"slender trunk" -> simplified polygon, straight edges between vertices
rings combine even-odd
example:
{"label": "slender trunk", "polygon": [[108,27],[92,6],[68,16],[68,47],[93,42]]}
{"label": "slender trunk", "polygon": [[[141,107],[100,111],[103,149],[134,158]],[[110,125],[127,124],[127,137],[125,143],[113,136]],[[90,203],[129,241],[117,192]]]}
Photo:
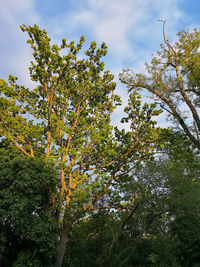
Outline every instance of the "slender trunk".
{"label": "slender trunk", "polygon": [[48,158],[50,154],[50,150],[51,138],[51,131],[50,127],[51,129],[50,123],[49,121],[48,126],[48,131],[47,144],[47,148],[46,157]]}
{"label": "slender trunk", "polygon": [[[113,265],[113,256],[114,250],[119,239],[119,238],[124,230],[124,228],[127,223],[134,214],[136,211],[140,203],[138,203],[131,211],[128,217],[123,222],[120,226],[119,231],[115,234],[117,235],[114,235],[111,245],[110,245],[108,258],[109,266],[112,267]],[[139,197],[134,198],[136,199]]]}
{"label": "slender trunk", "polygon": [[66,246],[68,239],[68,234],[67,236],[64,232],[63,234],[62,232],[61,237],[58,249],[58,253],[56,261],[54,267],[61,267],[62,265],[63,260],[65,252]]}
{"label": "slender trunk", "polygon": [[72,221],[70,220],[71,216],[70,214],[65,214],[64,216],[63,225],[63,229],[60,236],[60,240],[58,245],[57,256],[54,266],[55,267],[61,267],[62,265],[65,253],[70,231],[72,227]]}

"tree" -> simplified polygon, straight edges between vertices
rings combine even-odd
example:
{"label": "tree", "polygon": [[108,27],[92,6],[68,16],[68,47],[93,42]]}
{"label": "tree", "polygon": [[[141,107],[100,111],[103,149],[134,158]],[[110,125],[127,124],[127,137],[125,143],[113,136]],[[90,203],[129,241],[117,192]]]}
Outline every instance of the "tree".
{"label": "tree", "polygon": [[57,228],[55,220],[48,212],[51,195],[49,191],[56,192],[56,179],[55,170],[50,166],[46,166],[46,163],[40,159],[31,159],[24,156],[20,152],[16,150],[4,139],[0,144],[0,226],[0,266],[50,266],[56,255],[56,244],[54,236],[57,232]]}
{"label": "tree", "polygon": [[186,31],[178,33],[178,42],[177,40],[173,46],[165,36],[165,20],[163,26],[164,45],[161,45],[161,49],[157,54],[157,56],[153,57],[150,64],[146,64],[146,74],[135,74],[130,70],[124,70],[120,75],[120,80],[127,85],[130,91],[134,89],[139,90],[144,89],[151,93],[155,100],[163,110],[165,110],[174,121],[180,125],[182,129],[198,149],[200,149],[200,142],[199,138],[200,130],[200,120],[198,112],[200,96],[200,81],[199,77],[200,69],[200,32],[195,28],[192,32]]}
{"label": "tree", "polygon": [[[152,266],[181,266],[198,266],[200,253],[198,249],[200,244],[199,232],[200,228],[199,206],[200,196],[200,184],[199,175],[200,165],[199,156],[192,147],[192,142],[184,135],[176,132],[168,136],[168,143],[160,151],[160,156],[145,163],[143,167],[133,174],[139,178],[133,183],[138,183],[138,187],[141,188],[146,196],[146,201],[144,198],[144,205],[141,205],[135,216],[135,227],[137,230],[137,221],[141,222],[139,226],[142,230],[143,237],[146,236],[146,242],[140,238],[138,245],[142,242],[143,249],[147,251],[146,260],[143,253],[143,259],[147,262],[143,263],[146,265],[151,262]],[[137,248],[133,256],[133,260],[139,260],[141,255]],[[137,265],[141,263],[132,261]]]}
{"label": "tree", "polygon": [[78,56],[84,42],[84,36],[77,45],[72,41],[69,45],[64,38],[60,46],[52,44],[45,30],[40,30],[36,25],[27,27],[23,25],[21,29],[29,34],[28,43],[32,46],[34,59],[31,63],[30,70],[30,77],[36,84],[35,88],[31,90],[17,84],[17,77],[9,76],[9,84],[4,80],[0,79],[0,89],[1,93],[0,134],[5,137],[26,156],[32,158],[36,157],[45,160],[46,164],[52,164],[57,171],[58,184],[56,193],[51,192],[51,201],[49,209],[50,214],[54,217],[59,227],[57,235],[57,258],[55,266],[61,266],[66,249],[69,234],[76,221],[85,216],[92,207],[98,208],[97,205],[102,196],[109,193],[113,200],[117,191],[108,193],[113,181],[118,182],[122,174],[127,172],[137,164],[150,156],[154,148],[154,143],[158,141],[161,130],[150,117],[159,114],[154,105],[141,105],[140,95],[135,92],[130,93],[129,105],[126,110],[128,116],[124,121],[131,121],[131,130],[127,132],[117,130],[113,136],[113,128],[110,124],[110,116],[116,105],[120,104],[120,98],[114,94],[115,85],[112,74],[107,71],[103,72],[104,64],[100,59],[107,54],[107,46],[103,43],[100,49],[96,47],[96,43],[93,41],[81,60]]}

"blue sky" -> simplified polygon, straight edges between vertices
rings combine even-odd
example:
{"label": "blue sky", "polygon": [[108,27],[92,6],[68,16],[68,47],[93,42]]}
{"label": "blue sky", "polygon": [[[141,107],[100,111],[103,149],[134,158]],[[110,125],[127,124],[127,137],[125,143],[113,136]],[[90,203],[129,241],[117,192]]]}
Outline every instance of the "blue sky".
{"label": "blue sky", "polygon": [[[200,4],[199,0],[106,0],[1,0],[0,11],[0,57],[1,61],[0,70],[0,78],[7,79],[8,75],[12,74],[19,77],[21,82],[27,86],[31,86],[28,74],[28,68],[31,57],[31,49],[26,43],[27,35],[18,28],[22,24],[31,25],[36,24],[45,29],[54,42],[58,42],[63,38],[78,41],[81,35],[85,35],[86,39],[86,45],[95,39],[100,44],[105,41],[108,46],[109,52],[105,59],[106,68],[116,75],[116,81],[118,74],[122,68],[130,68],[137,72],[144,70],[144,62],[149,60],[152,54],[158,50],[159,46],[162,41],[162,24],[157,21],[159,19],[167,19],[166,30],[170,40],[175,40],[176,33],[187,28],[192,28],[200,26]],[[117,91],[121,96],[125,103],[127,99],[126,88],[118,82],[117,87]],[[117,121],[122,112],[122,108],[118,108],[112,121]]]}

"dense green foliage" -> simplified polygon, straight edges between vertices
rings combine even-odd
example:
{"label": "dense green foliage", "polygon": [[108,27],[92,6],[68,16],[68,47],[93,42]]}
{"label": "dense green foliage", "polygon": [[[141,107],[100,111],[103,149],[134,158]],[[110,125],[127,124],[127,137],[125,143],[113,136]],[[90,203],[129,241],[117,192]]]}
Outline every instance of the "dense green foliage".
{"label": "dense green foliage", "polygon": [[54,218],[50,215],[49,211],[51,199],[50,194],[50,190],[55,192],[56,188],[55,171],[50,166],[46,166],[44,162],[40,159],[26,158],[3,140],[0,145],[0,226],[1,237],[0,255],[0,262],[1,266],[50,266],[52,261],[56,254],[56,244],[54,236],[57,230]]}

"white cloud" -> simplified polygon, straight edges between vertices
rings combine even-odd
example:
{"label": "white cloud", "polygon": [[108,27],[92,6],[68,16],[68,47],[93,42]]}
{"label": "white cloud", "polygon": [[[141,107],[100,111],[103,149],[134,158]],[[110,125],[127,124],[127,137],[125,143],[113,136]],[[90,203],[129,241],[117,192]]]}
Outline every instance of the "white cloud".
{"label": "white cloud", "polygon": [[25,24],[30,25],[39,22],[39,18],[34,9],[34,2],[31,0],[1,0],[0,19],[0,35],[4,37],[1,39],[0,50],[1,56],[0,77],[7,79],[8,74],[12,74],[21,78],[20,81],[24,82],[27,87],[32,84],[28,77],[29,75],[28,68],[32,52],[30,48],[26,43],[27,35],[20,30],[20,25]]}
{"label": "white cloud", "polygon": [[79,13],[74,14],[74,20],[77,22],[87,24],[92,30],[95,34],[96,38],[107,43],[109,47],[111,47],[115,52],[119,52],[121,53],[130,49],[128,40],[126,34],[131,25],[137,20],[138,14],[134,12],[134,8],[139,9],[139,5],[141,1],[134,1],[128,0],[112,0],[108,1],[106,0],[102,0],[96,1],[88,0],[87,10],[83,10]]}
{"label": "white cloud", "polygon": [[[112,51],[125,55],[129,53],[132,55],[132,51],[138,42],[137,38],[146,40],[148,45],[148,41],[153,41],[160,39],[162,29],[156,19],[167,19],[170,32],[174,34],[177,28],[175,25],[182,15],[178,5],[178,0],[166,0],[168,1],[156,0],[153,1],[149,0],[144,1],[142,0],[100,0],[96,1],[92,0],[87,0],[85,7],[78,12],[71,14],[70,19],[75,25],[85,25],[91,29],[98,40],[106,42]],[[131,41],[135,40],[135,44]]]}
{"label": "white cloud", "polygon": [[[18,0],[20,1],[12,0],[1,0],[1,7],[0,11],[1,19],[3,18],[5,22],[10,24],[14,22],[15,22],[15,16],[18,12],[18,14],[23,14],[25,10],[26,12],[31,9],[32,5],[32,1],[26,0]],[[25,13],[25,17],[27,14],[28,13]],[[29,14],[32,15],[32,14],[33,13]]]}

